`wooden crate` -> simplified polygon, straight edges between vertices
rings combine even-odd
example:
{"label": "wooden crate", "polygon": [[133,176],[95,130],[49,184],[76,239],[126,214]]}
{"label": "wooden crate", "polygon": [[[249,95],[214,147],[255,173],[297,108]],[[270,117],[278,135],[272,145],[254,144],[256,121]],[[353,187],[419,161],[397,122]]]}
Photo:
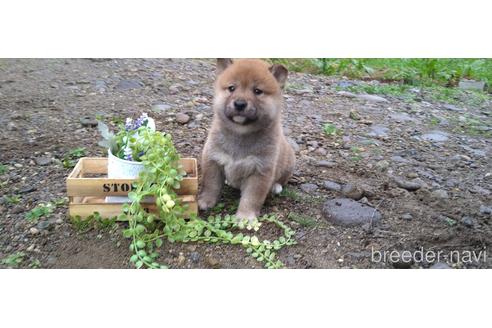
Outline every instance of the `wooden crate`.
{"label": "wooden crate", "polygon": [[[98,211],[102,217],[113,217],[121,214],[122,203],[109,203],[105,202],[106,196],[126,196],[131,190],[135,179],[111,179],[107,178],[107,158],[95,158],[85,157],[80,159],[66,180],[67,194],[69,198],[69,215],[84,218]],[[180,162],[187,174],[180,183],[181,187],[176,191],[182,203],[188,205],[188,214],[197,213],[198,209],[196,199],[198,188],[197,160],[193,158],[182,158]],[[155,212],[157,206],[153,203],[143,203],[144,208],[148,211]]]}

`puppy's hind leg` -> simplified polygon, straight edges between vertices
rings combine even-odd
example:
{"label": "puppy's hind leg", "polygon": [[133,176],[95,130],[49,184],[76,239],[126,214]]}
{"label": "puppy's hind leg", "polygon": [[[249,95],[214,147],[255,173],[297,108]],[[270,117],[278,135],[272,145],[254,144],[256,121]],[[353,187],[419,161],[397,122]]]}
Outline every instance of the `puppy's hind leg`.
{"label": "puppy's hind leg", "polygon": [[218,200],[225,180],[223,171],[217,162],[210,160],[204,156],[202,162],[203,177],[202,178],[202,190],[198,198],[198,205],[200,210],[206,210],[214,207]]}

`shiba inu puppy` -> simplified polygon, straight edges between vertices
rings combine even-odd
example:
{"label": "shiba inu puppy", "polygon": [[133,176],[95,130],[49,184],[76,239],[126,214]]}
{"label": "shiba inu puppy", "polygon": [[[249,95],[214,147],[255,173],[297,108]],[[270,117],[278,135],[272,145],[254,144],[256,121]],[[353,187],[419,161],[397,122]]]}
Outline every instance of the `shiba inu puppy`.
{"label": "shiba inu puppy", "polygon": [[198,199],[199,209],[205,210],[215,206],[219,198],[222,187],[225,181],[231,186],[241,190],[240,203],[236,215],[238,219],[254,220],[260,213],[261,208],[270,191],[279,194],[293,172],[295,161],[294,151],[283,134],[281,119],[283,104],[282,90],[286,82],[288,73],[287,69],[281,65],[270,65],[262,60],[244,59],[239,60],[217,59],[217,77],[215,85],[215,95],[213,105],[214,115],[212,125],[203,151],[201,164],[203,175],[201,192]]}

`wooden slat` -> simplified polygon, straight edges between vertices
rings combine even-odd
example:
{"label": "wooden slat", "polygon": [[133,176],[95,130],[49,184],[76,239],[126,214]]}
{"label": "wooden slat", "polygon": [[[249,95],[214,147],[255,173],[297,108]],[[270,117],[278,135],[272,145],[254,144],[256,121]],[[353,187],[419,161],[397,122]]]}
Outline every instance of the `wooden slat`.
{"label": "wooden slat", "polygon": [[[137,179],[119,179],[97,178],[88,178],[78,177],[78,172],[83,172],[84,175],[91,174],[107,174],[107,158],[81,158],[73,171],[66,180],[68,196],[126,196],[132,187],[132,183]],[[178,195],[193,195],[197,194],[198,190],[197,164],[196,159],[190,158],[185,158],[181,160],[184,170],[189,174],[180,183],[180,189],[176,190]]]}
{"label": "wooden slat", "polygon": [[[118,204],[112,203],[105,203],[103,198],[98,198],[100,199],[86,197],[83,202],[77,203],[73,203],[69,204],[69,216],[79,216],[82,218],[86,218],[91,215],[95,212],[99,212],[100,216],[104,218],[108,218],[118,216],[121,212],[123,204],[119,203]],[[198,210],[196,199],[196,197],[192,195],[188,195],[180,197],[182,204],[188,204],[188,209],[186,213],[187,215],[192,214],[196,214]],[[154,213],[156,212],[156,204],[142,204],[147,211]]]}

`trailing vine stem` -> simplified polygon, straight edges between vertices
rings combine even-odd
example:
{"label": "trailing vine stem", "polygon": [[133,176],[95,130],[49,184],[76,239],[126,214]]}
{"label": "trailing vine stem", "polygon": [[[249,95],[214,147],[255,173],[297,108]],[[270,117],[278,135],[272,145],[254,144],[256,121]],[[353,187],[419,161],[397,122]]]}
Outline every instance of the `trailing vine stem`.
{"label": "trailing vine stem", "polygon": [[[128,196],[131,202],[123,206],[123,211],[119,216],[119,220],[128,220],[128,228],[123,231],[124,236],[131,239],[130,249],[133,253],[129,260],[138,268],[166,268],[167,266],[157,262],[158,254],[155,249],[162,247],[164,240],[171,242],[190,242],[236,244],[242,245],[251,256],[268,268],[281,268],[284,264],[277,258],[277,251],[285,246],[295,244],[294,231],[284,223],[272,215],[264,215],[253,222],[239,221],[233,216],[210,216],[206,221],[194,215],[187,215],[187,204],[183,205],[175,191],[179,188],[185,173],[179,163],[179,155],[175,148],[170,135],[145,129],[140,135],[140,148],[144,149],[144,154],[141,159],[145,169],[141,172],[133,190]],[[265,240],[260,241],[255,234],[263,223],[272,223],[282,230],[282,235],[273,241]],[[155,202],[155,211],[146,212],[146,197],[152,197]]]}

